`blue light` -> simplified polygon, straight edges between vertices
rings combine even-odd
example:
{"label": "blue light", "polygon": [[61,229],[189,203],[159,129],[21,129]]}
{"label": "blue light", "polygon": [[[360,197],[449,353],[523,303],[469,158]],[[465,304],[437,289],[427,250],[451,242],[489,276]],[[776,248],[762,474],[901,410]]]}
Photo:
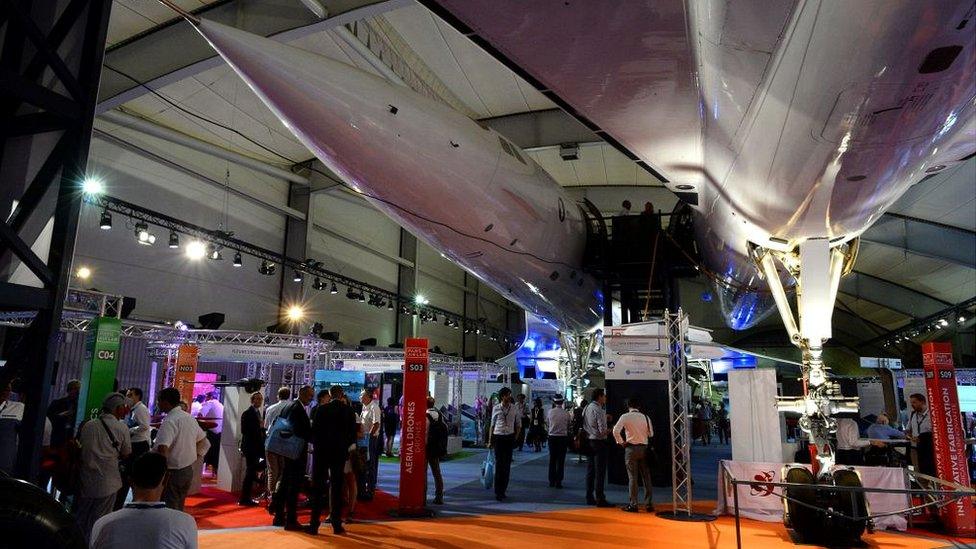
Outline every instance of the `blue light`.
{"label": "blue light", "polygon": [[530,351],[534,351],[536,347],[536,342],[535,340],[531,338],[527,338],[523,344],[522,347]]}

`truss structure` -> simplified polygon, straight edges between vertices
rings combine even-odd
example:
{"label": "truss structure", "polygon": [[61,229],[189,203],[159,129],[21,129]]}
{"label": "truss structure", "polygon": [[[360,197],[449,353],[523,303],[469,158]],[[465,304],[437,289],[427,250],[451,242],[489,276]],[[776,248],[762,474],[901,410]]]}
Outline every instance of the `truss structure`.
{"label": "truss structure", "polygon": [[687,325],[687,319],[680,307],[675,314],[666,309],[664,316],[664,323],[669,353],[669,377],[668,381],[672,466],[672,511],[675,516],[682,514],[692,517],[692,490],[691,467],[691,435],[689,425],[689,405],[688,398],[687,365],[685,351],[685,344]]}

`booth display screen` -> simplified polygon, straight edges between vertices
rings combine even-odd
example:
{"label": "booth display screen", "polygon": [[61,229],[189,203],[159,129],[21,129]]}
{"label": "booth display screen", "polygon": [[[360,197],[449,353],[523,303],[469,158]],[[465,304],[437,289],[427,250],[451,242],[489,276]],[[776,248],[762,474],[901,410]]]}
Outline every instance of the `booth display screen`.
{"label": "booth display screen", "polygon": [[366,378],[366,373],[362,371],[320,370],[319,370],[315,372],[315,389],[317,393],[320,390],[327,389],[333,385],[340,385],[352,402],[358,402],[359,394],[365,386]]}
{"label": "booth display screen", "polygon": [[212,384],[218,380],[219,374],[215,373],[203,373],[197,372],[194,377],[193,394],[194,399],[200,395],[205,395],[215,391],[215,386]]}
{"label": "booth display screen", "polygon": [[959,400],[960,410],[964,412],[976,412],[976,385],[972,386],[965,386],[961,385],[957,387]]}

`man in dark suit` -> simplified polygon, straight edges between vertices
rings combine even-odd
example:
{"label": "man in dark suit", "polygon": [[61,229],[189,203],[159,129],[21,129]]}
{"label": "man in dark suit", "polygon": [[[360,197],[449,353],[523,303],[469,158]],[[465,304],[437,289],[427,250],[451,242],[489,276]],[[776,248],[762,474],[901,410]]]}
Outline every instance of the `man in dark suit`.
{"label": "man in dark suit", "polygon": [[336,384],[330,388],[331,399],[329,403],[314,409],[312,427],[312,441],[314,445],[313,472],[313,492],[311,516],[308,532],[313,535],[317,535],[323,506],[326,475],[329,479],[330,503],[330,520],[335,534],[343,534],[344,530],[341,524],[341,516],[343,492],[344,466],[346,462],[350,445],[355,444],[357,430],[355,413],[351,407],[342,401],[343,389]]}
{"label": "man in dark suit", "polygon": [[[290,531],[301,530],[305,528],[297,522],[297,499],[305,474],[307,459],[307,454],[304,450],[297,459],[285,459],[285,465],[281,480],[278,485],[278,489],[273,498],[273,504],[275,511],[274,526],[281,526]],[[280,413],[279,418],[286,418],[291,424],[293,436],[297,437],[307,442],[311,436],[311,427],[309,418],[305,407],[310,403],[314,395],[314,389],[310,386],[304,386],[299,390],[298,399],[286,405]]]}
{"label": "man in dark suit", "polygon": [[246,470],[243,482],[239,501],[239,505],[246,506],[254,506],[258,504],[252,498],[253,485],[256,480],[259,466],[261,461],[264,457],[265,430],[262,424],[261,412],[260,410],[263,404],[263,393],[256,392],[251,395],[251,406],[241,415],[241,433],[240,450],[246,465]]}

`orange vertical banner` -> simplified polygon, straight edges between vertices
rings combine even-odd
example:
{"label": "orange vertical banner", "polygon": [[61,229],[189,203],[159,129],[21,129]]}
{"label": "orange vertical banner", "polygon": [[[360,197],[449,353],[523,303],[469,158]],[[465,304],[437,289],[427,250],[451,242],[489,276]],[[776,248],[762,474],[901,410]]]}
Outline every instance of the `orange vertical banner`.
{"label": "orange vertical banner", "polygon": [[188,344],[183,344],[178,348],[173,386],[180,392],[181,400],[185,402],[189,405],[193,398],[193,392],[195,376],[197,370],[198,362],[199,349],[196,345]]}
{"label": "orange vertical banner", "polygon": [[[962,425],[951,343],[946,342],[927,342],[922,344],[922,356],[929,411],[931,422],[937,477],[963,486],[970,487],[967,459],[965,453],[965,432]],[[971,536],[976,532],[976,522],[972,499],[967,497],[954,500],[940,509],[940,516],[945,528],[953,534]]]}

